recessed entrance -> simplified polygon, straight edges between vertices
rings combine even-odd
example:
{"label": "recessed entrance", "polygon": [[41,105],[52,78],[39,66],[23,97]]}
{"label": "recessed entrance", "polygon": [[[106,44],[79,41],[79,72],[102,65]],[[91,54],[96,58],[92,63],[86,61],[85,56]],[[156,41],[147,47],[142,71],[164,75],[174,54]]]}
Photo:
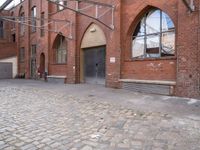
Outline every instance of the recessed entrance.
{"label": "recessed entrance", "polygon": [[40,58],[40,65],[39,69],[40,73],[40,77],[41,79],[44,75],[45,71],[45,57],[44,53],[41,53]]}
{"label": "recessed entrance", "polygon": [[105,59],[106,55],[105,48],[106,50],[105,46],[101,46],[101,47],[92,48],[84,49],[84,75],[85,81],[86,83],[97,84],[105,84]]}
{"label": "recessed entrance", "polygon": [[103,31],[99,26],[95,24],[91,24],[84,34],[81,45],[80,60],[80,81],[84,83],[99,84],[105,84],[106,70],[106,38]]}

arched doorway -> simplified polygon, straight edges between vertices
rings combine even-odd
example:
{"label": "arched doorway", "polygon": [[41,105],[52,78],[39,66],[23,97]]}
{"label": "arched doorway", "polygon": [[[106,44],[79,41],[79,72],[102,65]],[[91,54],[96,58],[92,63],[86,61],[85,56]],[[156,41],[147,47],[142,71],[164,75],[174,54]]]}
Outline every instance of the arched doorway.
{"label": "arched doorway", "polygon": [[45,72],[45,54],[43,53],[41,53],[40,58],[40,68],[39,66],[40,72],[40,78],[42,78]]}
{"label": "arched doorway", "polygon": [[106,68],[106,38],[103,31],[102,30],[99,26],[95,24],[91,24],[87,30],[86,31],[82,40],[81,47],[81,70],[80,68],[81,74],[81,82],[95,84],[105,84]]}

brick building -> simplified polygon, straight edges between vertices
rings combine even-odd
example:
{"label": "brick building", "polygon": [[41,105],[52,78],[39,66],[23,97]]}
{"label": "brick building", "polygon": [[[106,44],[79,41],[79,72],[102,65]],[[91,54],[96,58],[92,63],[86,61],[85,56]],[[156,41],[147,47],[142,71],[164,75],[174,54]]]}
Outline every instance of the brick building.
{"label": "brick building", "polygon": [[[13,38],[10,34],[10,29],[11,25],[9,22],[5,22],[2,20],[0,20],[0,79],[3,78],[13,78],[17,76],[18,69],[17,60],[17,51],[16,44],[13,40]],[[5,11],[1,13],[0,16],[10,15],[10,13],[9,11]]]}
{"label": "brick building", "polygon": [[[10,36],[16,38],[16,42],[18,53],[18,74],[25,74],[25,78],[34,78],[39,70],[40,73],[48,72],[48,79],[61,79],[66,83],[81,83],[88,82],[100,84],[104,84],[108,87],[117,88],[124,88],[129,90],[180,96],[192,97],[199,98],[199,76],[200,70],[199,53],[200,36],[199,31],[200,23],[199,0],[194,0],[195,11],[189,11],[185,4],[185,0],[173,0],[169,1],[163,0],[96,0],[95,2],[105,3],[114,6],[114,30],[104,25],[112,23],[111,11],[101,17],[102,25],[98,20],[75,12],[69,9],[65,9],[60,5],[56,5],[45,0],[25,0],[10,10],[10,15],[19,17],[24,24],[17,23],[11,26],[15,30],[11,30]],[[89,5],[82,2],[69,1],[61,3],[74,10],[85,7],[89,8]],[[43,25],[40,29],[33,26],[26,26],[26,17],[31,17],[40,18],[40,20],[35,19],[31,20],[32,25]],[[69,25],[64,28],[62,23],[50,23],[51,20],[69,20]],[[97,9],[86,9],[84,13],[94,14]],[[103,5],[98,7],[98,12],[103,12],[107,9]],[[55,31],[55,27],[57,32],[50,32],[50,30]],[[42,22],[41,18],[44,18]]]}

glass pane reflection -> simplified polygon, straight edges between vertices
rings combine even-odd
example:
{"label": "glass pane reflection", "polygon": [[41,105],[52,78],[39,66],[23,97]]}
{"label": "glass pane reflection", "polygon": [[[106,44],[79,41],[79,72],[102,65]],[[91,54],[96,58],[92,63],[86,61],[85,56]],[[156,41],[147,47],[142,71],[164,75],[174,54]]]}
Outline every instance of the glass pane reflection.
{"label": "glass pane reflection", "polygon": [[155,57],[156,58],[161,57],[174,56],[175,52],[175,27],[173,22],[167,14],[158,9],[153,9],[145,14],[138,24],[133,34],[132,49],[132,57],[135,58]]}
{"label": "glass pane reflection", "polygon": [[139,57],[143,57],[144,55],[145,50],[144,45],[145,47],[144,40],[144,36],[140,37],[136,37],[133,41],[132,46],[132,57],[136,57],[135,58]]}
{"label": "glass pane reflection", "polygon": [[151,12],[147,13],[146,18],[146,34],[149,34],[156,33],[160,32],[160,21],[161,23],[160,18],[160,10],[152,10],[154,11],[149,11]]}
{"label": "glass pane reflection", "polygon": [[160,52],[160,36],[158,35],[149,35],[151,36],[147,36],[147,41],[146,46],[147,44],[146,52],[146,56],[149,57],[160,57],[159,50]]}
{"label": "glass pane reflection", "polygon": [[168,32],[162,33],[162,56],[173,56],[175,52],[175,43],[174,45],[175,41],[175,35],[174,31],[170,31],[172,32]]}

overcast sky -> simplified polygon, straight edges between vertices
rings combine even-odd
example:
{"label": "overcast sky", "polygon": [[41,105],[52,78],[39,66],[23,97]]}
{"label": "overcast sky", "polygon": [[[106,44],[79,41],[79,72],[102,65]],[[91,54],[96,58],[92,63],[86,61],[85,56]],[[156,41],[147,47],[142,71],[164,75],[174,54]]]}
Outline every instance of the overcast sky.
{"label": "overcast sky", "polygon": [[[13,0],[13,2],[12,2],[8,5],[6,9],[8,9],[14,6],[15,5],[16,5],[21,1],[19,0]],[[7,0],[0,0],[0,7],[5,1]]]}
{"label": "overcast sky", "polygon": [[1,0],[0,2],[0,6],[1,5],[7,0]]}

